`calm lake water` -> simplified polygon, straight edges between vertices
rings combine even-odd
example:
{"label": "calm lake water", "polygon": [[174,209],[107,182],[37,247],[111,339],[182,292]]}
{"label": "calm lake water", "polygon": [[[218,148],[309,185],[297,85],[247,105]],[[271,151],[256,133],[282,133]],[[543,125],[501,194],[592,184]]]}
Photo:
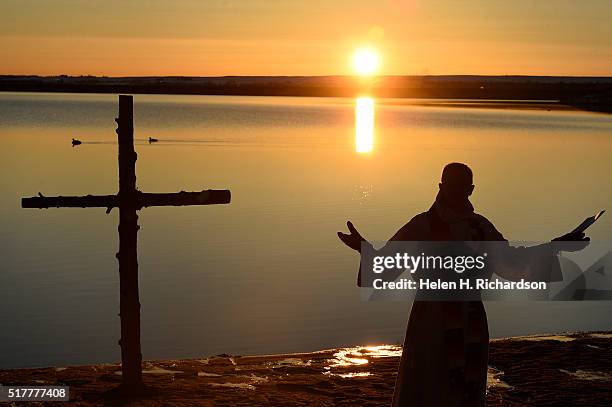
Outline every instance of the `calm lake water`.
{"label": "calm lake water", "polygon": [[[355,285],[358,257],[338,241],[336,234],[350,218],[369,240],[385,240],[415,214],[428,209],[435,195],[442,166],[449,161],[466,161],[474,170],[476,188],[472,203],[511,240],[546,240],[564,233],[598,209],[612,209],[612,159],[612,116],[582,112],[507,110],[418,106],[397,100],[136,95],[134,105],[138,187],[146,192],[170,192],[182,190],[232,189],[232,204],[215,206],[150,208],[140,211],[139,251],[143,354],[145,359],[191,357],[221,353],[250,354],[308,351],[345,345],[401,342],[410,308],[410,303],[363,302]],[[112,194],[118,190],[115,123],[118,107],[115,95],[35,94],[0,93],[0,225],[0,308],[2,315],[0,368],[119,361],[118,270],[116,259],[118,211],[105,214],[105,209],[20,209],[20,197],[37,195]],[[612,329],[612,302],[502,303],[486,303],[492,337],[573,330]],[[611,216],[604,216],[589,232],[593,240],[612,241]],[[83,140],[82,146],[70,147],[72,137]],[[159,138],[159,143],[148,145],[148,137]]]}

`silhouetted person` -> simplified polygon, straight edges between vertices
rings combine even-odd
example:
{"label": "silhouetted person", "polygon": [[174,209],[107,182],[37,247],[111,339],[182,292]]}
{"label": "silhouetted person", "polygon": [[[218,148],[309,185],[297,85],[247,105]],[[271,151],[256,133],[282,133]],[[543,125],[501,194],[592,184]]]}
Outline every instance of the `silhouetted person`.
{"label": "silhouetted person", "polygon": [[[486,399],[486,385],[489,338],[486,313],[482,301],[429,301],[417,300],[413,303],[407,330],[393,398],[393,406],[411,406],[419,407],[484,406]],[[434,203],[429,210],[414,217],[392,237],[390,241],[498,241],[512,257],[519,257],[528,252],[530,261],[539,256],[540,265],[547,262],[547,268],[560,272],[555,245],[546,244],[530,248],[513,248],[484,216],[475,213],[469,198],[474,190],[472,172],[466,164],[450,163],[443,169],[439,191]],[[338,232],[339,239],[352,249],[361,251],[362,243],[369,245],[349,220],[348,225],[350,234]],[[571,250],[580,250],[588,244],[588,238],[581,234],[568,234],[554,240],[575,241]],[[495,272],[505,278],[509,277],[495,267]]]}

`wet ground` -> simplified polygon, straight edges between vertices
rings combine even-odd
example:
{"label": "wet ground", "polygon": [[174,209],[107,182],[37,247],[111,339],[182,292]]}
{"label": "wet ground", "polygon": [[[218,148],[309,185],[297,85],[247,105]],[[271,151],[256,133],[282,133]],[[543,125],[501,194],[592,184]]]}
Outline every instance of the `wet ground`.
{"label": "wet ground", "polygon": [[[8,370],[0,370],[0,382],[4,385],[70,385],[71,405],[194,406],[384,406],[390,403],[401,347],[384,345],[382,346],[341,348],[310,353],[258,356],[219,355],[200,359],[145,362],[143,376],[148,391],[138,398],[125,398],[114,391],[121,382],[120,365],[106,365]],[[612,399],[612,332],[601,332],[543,336],[521,337],[491,341],[487,399],[490,406],[609,406]]]}

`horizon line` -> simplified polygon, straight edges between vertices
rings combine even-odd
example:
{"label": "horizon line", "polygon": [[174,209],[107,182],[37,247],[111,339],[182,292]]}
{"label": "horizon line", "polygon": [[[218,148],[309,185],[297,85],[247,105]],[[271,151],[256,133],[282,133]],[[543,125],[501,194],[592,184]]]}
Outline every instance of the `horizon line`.
{"label": "horizon line", "polygon": [[612,78],[612,73],[609,75],[542,75],[520,74],[401,74],[373,75],[369,77],[362,77],[358,75],[340,74],[318,75],[210,75],[206,76],[186,75],[139,75],[121,76],[103,75],[81,74],[76,75],[68,74],[55,74],[51,75],[31,74],[5,74],[1,73],[0,77],[24,77],[47,78],[110,78],[119,79],[142,78],[344,78],[365,79],[388,78],[425,77],[436,77],[453,78],[462,77],[517,78]]}

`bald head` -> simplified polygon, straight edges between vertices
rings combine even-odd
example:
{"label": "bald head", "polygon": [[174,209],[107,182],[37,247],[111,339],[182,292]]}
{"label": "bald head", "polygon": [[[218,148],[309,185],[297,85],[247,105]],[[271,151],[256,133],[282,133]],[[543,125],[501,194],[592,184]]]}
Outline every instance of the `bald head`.
{"label": "bald head", "polygon": [[470,168],[466,164],[454,162],[446,165],[443,170],[441,179],[441,183],[472,185],[473,179],[473,174]]}
{"label": "bald head", "polygon": [[458,208],[466,206],[469,201],[469,197],[472,193],[474,188],[473,181],[473,174],[470,168],[466,164],[453,162],[446,165],[443,170],[440,184],[439,185],[441,195],[444,200],[449,206]]}

